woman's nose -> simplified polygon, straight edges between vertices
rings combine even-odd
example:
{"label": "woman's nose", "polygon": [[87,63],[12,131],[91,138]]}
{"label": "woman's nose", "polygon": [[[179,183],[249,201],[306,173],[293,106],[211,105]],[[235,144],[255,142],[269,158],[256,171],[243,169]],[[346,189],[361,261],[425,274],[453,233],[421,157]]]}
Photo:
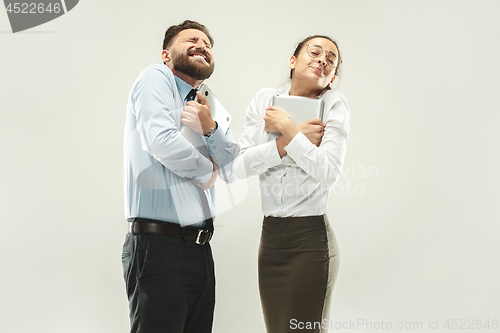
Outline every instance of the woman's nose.
{"label": "woman's nose", "polygon": [[318,59],[318,63],[319,63],[323,66],[327,65],[326,64],[326,56],[320,56]]}

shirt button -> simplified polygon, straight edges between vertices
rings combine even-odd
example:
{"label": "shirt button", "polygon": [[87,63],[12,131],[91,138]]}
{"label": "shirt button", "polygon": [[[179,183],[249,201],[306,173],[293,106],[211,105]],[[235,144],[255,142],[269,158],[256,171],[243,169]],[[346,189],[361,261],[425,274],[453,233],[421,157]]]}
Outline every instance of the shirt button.
{"label": "shirt button", "polygon": [[211,140],[210,139],[210,143],[213,143],[215,141]]}

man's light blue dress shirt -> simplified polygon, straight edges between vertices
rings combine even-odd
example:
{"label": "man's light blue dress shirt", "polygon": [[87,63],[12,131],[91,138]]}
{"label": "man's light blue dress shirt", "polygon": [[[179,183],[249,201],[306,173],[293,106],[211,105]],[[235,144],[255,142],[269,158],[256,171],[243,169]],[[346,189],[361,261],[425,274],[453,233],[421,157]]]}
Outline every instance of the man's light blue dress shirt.
{"label": "man's light blue dress shirt", "polygon": [[[213,164],[188,142],[181,134],[181,114],[186,103],[185,99],[192,88],[189,84],[175,76],[167,66],[161,63],[151,65],[141,72],[133,86],[128,100],[124,141],[124,175],[125,209],[126,218],[138,217],[178,223],[183,226],[188,225],[200,226],[205,217],[196,182],[203,183],[209,181],[213,168]],[[219,174],[227,182],[232,176],[232,162],[238,149],[230,129],[224,134],[220,128],[206,140],[210,155],[221,168]],[[209,204],[212,217],[215,217],[215,190],[213,186],[210,190],[205,191]],[[221,172],[223,167],[225,172]]]}

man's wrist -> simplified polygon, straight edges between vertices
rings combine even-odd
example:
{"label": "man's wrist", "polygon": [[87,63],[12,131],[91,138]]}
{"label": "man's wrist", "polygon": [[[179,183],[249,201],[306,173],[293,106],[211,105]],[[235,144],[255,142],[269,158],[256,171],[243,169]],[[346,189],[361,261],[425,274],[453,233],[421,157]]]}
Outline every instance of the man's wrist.
{"label": "man's wrist", "polygon": [[215,121],[214,120],[214,125],[212,125],[209,129],[207,133],[204,133],[204,136],[209,137],[217,130],[218,126],[217,122]]}

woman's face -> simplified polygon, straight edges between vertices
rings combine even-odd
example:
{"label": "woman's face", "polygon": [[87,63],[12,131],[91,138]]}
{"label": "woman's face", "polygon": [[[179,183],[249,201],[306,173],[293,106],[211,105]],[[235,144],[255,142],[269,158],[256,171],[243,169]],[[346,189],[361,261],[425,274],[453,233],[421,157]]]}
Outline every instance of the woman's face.
{"label": "woman's face", "polygon": [[[289,68],[293,70],[292,80],[292,84],[306,85],[304,88],[316,89],[321,90],[331,83],[335,80],[335,71],[338,64],[338,50],[334,43],[327,39],[321,38],[313,38],[305,43],[297,56],[292,56],[289,63]],[[319,53],[320,48],[312,46],[309,48],[311,55],[308,52],[308,45],[312,45],[314,44],[319,45],[323,50],[322,54]],[[330,61],[333,59],[333,63]],[[330,64],[334,66],[333,68]]]}

